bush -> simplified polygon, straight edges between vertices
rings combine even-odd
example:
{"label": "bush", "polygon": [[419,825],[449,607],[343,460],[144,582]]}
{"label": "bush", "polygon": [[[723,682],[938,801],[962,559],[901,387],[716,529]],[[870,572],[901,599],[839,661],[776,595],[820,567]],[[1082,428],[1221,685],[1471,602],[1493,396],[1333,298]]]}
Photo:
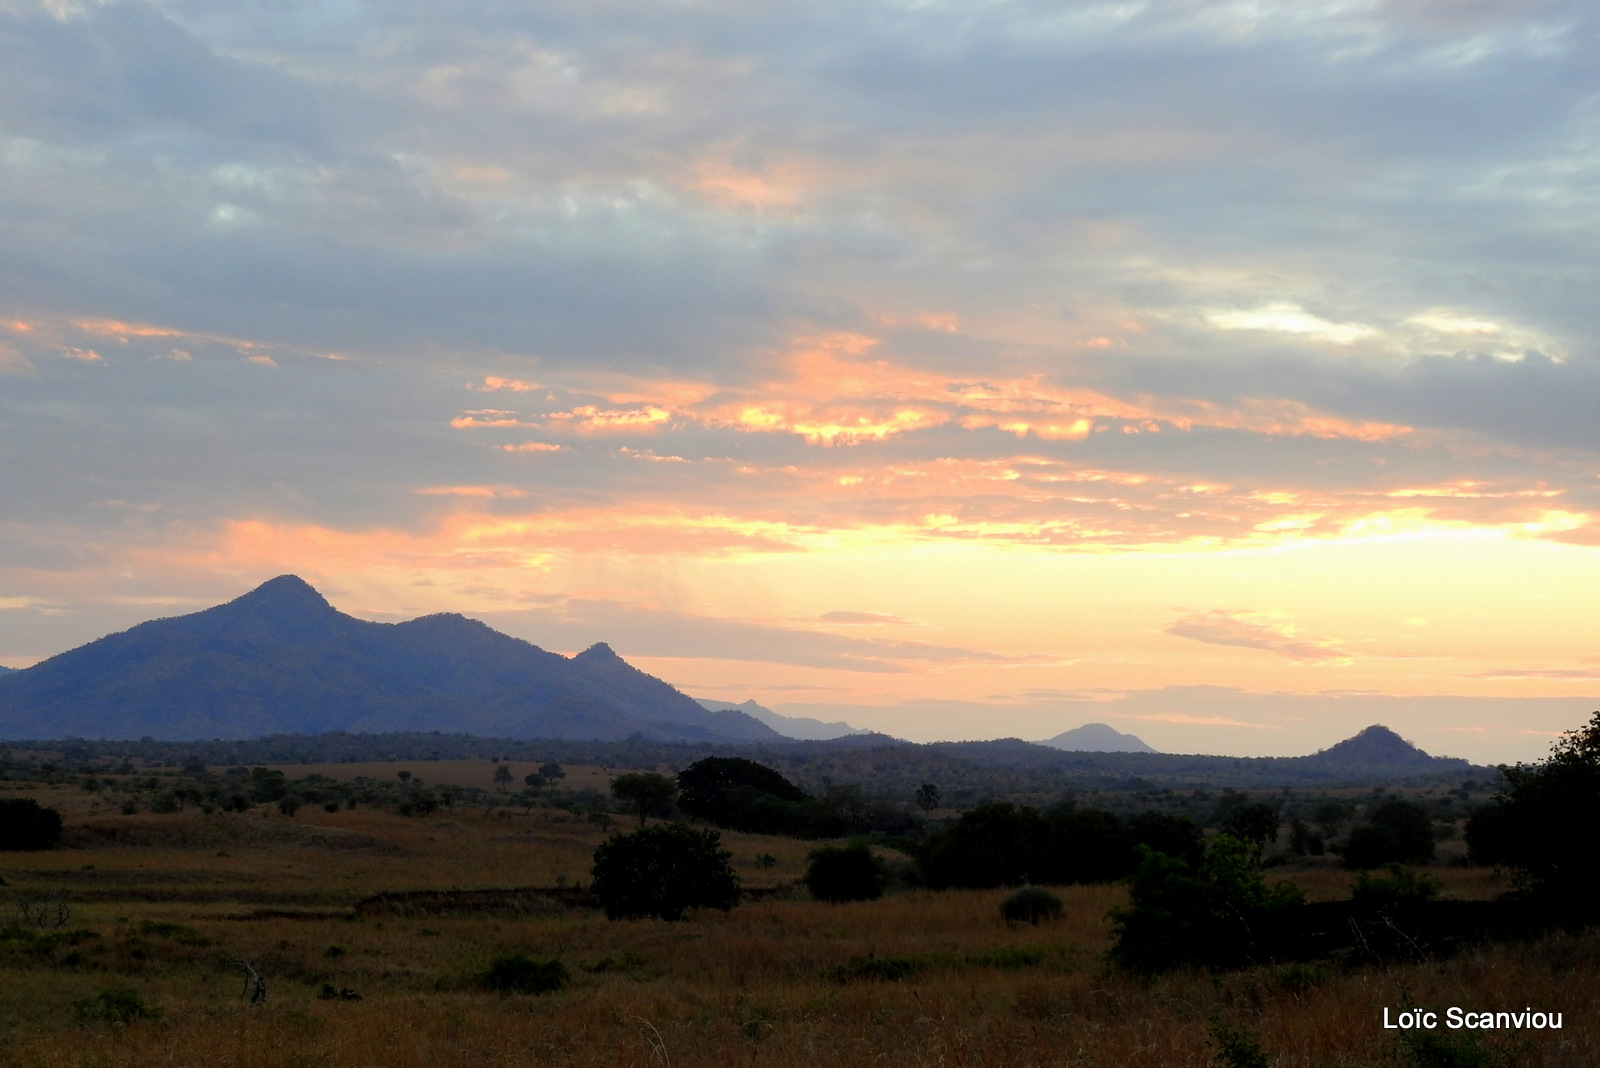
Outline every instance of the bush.
{"label": "bush", "polygon": [[126,987],[106,989],[94,996],[81,999],[74,1003],[74,1013],[80,1023],[102,1022],[127,1026],[136,1020],[157,1019],[162,1015],[162,1011],[143,1002],[135,990]]}
{"label": "bush", "polygon": [[1024,886],[1007,897],[999,906],[1002,915],[1008,922],[1027,922],[1034,925],[1059,918],[1063,910],[1063,903],[1057,895],[1041,887]]}
{"label": "bush", "polygon": [[738,903],[740,884],[729,863],[732,854],[720,848],[720,835],[715,831],[695,829],[682,824],[663,823],[625,835],[614,836],[595,850],[592,890],[610,919],[632,919],[652,916],[671,921],[681,920],[686,909],[701,907],[716,908],[726,911]]}
{"label": "bush", "polygon": [[831,969],[825,973],[828,977],[842,983],[854,981],[878,981],[897,982],[924,969],[927,964],[915,958],[870,957]]}
{"label": "bush", "polygon": [[1379,907],[1432,900],[1440,895],[1441,885],[1431,877],[1394,863],[1385,866],[1390,874],[1386,877],[1369,875],[1364,872],[1357,875],[1351,887],[1352,902],[1366,906]]}
{"label": "bush", "polygon": [[1213,1020],[1210,1031],[1210,1036],[1217,1047],[1216,1062],[1228,1068],[1270,1068],[1271,1064],[1262,1049],[1255,1035],[1243,1028],[1235,1028],[1219,1020]]}
{"label": "bush", "polygon": [[519,952],[495,958],[484,978],[484,984],[490,989],[505,992],[539,994],[557,991],[570,981],[570,972],[560,960],[536,961]]}
{"label": "bush", "polygon": [[1111,911],[1117,939],[1109,955],[1112,963],[1137,973],[1153,973],[1187,963],[1224,968],[1249,962],[1252,954],[1251,928],[1258,917],[1302,903],[1303,895],[1287,882],[1268,887],[1255,865],[1255,846],[1226,835],[1219,835],[1210,842],[1198,866],[1141,846],[1141,864],[1129,881],[1129,906]]}
{"label": "bush", "polygon": [[827,846],[811,852],[804,882],[814,898],[832,903],[877,899],[882,896],[887,882],[887,874],[883,862],[873,855],[865,843],[856,842],[844,847]]}
{"label": "bush", "polygon": [[56,809],[42,806],[32,798],[0,799],[0,851],[27,851],[51,849],[59,842],[62,826],[62,817]]}

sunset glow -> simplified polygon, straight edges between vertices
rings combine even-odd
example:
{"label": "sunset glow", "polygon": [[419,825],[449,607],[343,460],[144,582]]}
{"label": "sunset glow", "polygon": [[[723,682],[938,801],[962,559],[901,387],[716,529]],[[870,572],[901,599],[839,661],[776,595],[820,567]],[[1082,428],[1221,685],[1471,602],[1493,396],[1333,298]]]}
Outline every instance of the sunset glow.
{"label": "sunset glow", "polygon": [[302,575],[345,612],[387,621],[452,610],[563,653],[600,641],[693,696],[762,704],[913,738],[1044,737],[1099,719],[1169,752],[1305,753],[1381,721],[1431,751],[1490,761],[1535,758],[1600,702],[1600,439],[1597,434],[1595,143],[1589,14],[1515,3],[619,6],[462,14],[451,4],[289,19],[269,5],[51,3],[0,5],[9,53],[33,57],[0,70],[0,411],[8,457],[0,531],[0,664],[22,666],[141,620],[217,604],[281,572]]}

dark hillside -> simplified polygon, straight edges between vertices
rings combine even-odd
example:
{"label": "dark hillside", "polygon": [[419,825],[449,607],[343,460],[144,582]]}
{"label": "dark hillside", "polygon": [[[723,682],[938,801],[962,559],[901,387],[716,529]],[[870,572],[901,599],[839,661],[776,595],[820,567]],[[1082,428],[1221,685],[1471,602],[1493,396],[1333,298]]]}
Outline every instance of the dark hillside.
{"label": "dark hillside", "polygon": [[195,614],[148,622],[6,676],[0,687],[0,738],[56,737],[197,739],[258,737],[263,735],[444,730],[484,736],[619,739],[636,734],[655,739],[725,741],[778,739],[776,732],[743,714],[713,714],[665,683],[632,668],[602,644],[570,660],[455,614],[433,615],[398,624],[373,623],[342,614],[297,576],[282,576],[231,602]]}

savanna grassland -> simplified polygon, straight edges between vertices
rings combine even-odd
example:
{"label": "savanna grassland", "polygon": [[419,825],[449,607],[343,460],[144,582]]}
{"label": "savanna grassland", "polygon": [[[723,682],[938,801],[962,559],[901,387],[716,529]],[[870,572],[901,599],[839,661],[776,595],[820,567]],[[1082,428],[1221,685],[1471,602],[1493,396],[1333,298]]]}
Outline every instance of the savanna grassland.
{"label": "savanna grassland", "polygon": [[[19,900],[66,902],[71,915],[60,928],[10,927],[0,944],[0,1066],[234,1066],[260,1068],[563,1065],[702,1065],[1197,1066],[1215,1063],[1217,1020],[1250,1035],[1274,1066],[1502,1063],[1570,1068],[1599,1064],[1600,936],[1592,932],[1471,950],[1447,961],[1377,966],[1273,966],[1220,974],[1186,970],[1147,983],[1106,970],[1107,911],[1124,900],[1121,886],[1063,887],[1064,917],[1038,926],[1005,924],[996,908],[1006,892],[900,890],[878,901],[829,906],[793,890],[679,922],[608,922],[600,911],[538,899],[507,911],[356,909],[362,899],[384,891],[548,887],[587,881],[591,855],[607,831],[570,811],[504,806],[405,816],[380,808],[230,811],[120,814],[73,787],[15,783],[5,796],[32,796],[66,815],[62,849],[0,855],[0,926]],[[1537,1009],[1563,1012],[1563,1030],[1491,1033],[1480,1050],[1455,1050],[1452,1061],[1421,1061],[1380,1025],[1382,1011],[1411,1003],[1430,1008]],[[746,887],[779,888],[799,881],[811,843],[728,832],[722,838]],[[562,962],[572,978],[560,991],[538,995],[494,992],[483,981],[494,959],[513,953]],[[1506,886],[1481,868],[1436,868],[1448,896],[1488,897]],[[1343,894],[1349,876],[1330,867],[1274,871],[1304,884],[1312,900]],[[267,980],[268,1002],[249,1005],[236,959],[250,960]],[[353,991],[360,1001],[318,996]]]}

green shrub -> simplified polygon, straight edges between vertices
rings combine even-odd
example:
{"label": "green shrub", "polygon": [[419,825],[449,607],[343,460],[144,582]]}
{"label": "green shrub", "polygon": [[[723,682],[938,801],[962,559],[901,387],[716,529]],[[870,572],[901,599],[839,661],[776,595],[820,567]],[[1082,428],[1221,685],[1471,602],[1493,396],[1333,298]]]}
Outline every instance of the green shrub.
{"label": "green shrub", "polygon": [[484,984],[492,990],[532,994],[550,993],[561,989],[570,979],[570,972],[560,960],[536,961],[519,952],[494,959],[484,978]]}
{"label": "green shrub", "polygon": [[1141,846],[1143,861],[1129,881],[1129,906],[1111,911],[1117,939],[1109,955],[1114,964],[1138,973],[1154,973],[1186,963],[1225,968],[1249,962],[1255,950],[1251,934],[1255,918],[1302,903],[1303,895],[1290,884],[1281,882],[1269,888],[1256,866],[1254,845],[1220,834],[1209,843],[1204,858],[1198,866]]}
{"label": "green shrub", "polygon": [[1218,1047],[1214,1061],[1226,1068],[1270,1068],[1270,1063],[1255,1036],[1246,1029],[1233,1027],[1221,1021],[1213,1020],[1210,1031],[1211,1039]]}
{"label": "green shrub", "polygon": [[871,956],[829,970],[825,973],[827,977],[839,982],[864,981],[897,982],[924,969],[927,964],[915,958],[880,957]]}
{"label": "green shrub", "polygon": [[210,940],[192,928],[181,924],[168,922],[147,921],[140,924],[139,933],[145,936],[163,937],[182,945],[198,947],[210,946]]}
{"label": "green shrub", "polygon": [[0,851],[30,851],[54,848],[60,837],[63,819],[56,809],[42,806],[32,798],[0,798]]}
{"label": "green shrub", "polygon": [[887,875],[883,862],[873,855],[865,843],[857,842],[844,847],[826,846],[811,852],[804,882],[814,898],[832,903],[877,899],[882,896],[887,882]]}
{"label": "green shrub", "polygon": [[1002,915],[1008,922],[1027,922],[1034,925],[1060,918],[1064,906],[1059,896],[1041,887],[1024,886],[1011,894],[1001,902],[999,908]]}
{"label": "green shrub", "polygon": [[1431,877],[1394,863],[1386,865],[1388,876],[1373,876],[1363,872],[1357,875],[1351,886],[1351,900],[1358,904],[1377,907],[1432,900],[1439,896],[1441,888],[1439,883]]}
{"label": "green shrub", "polygon": [[1046,957],[1045,951],[1037,947],[1023,946],[1002,946],[986,950],[971,958],[972,963],[1002,969],[1018,969],[1037,966],[1043,963]]}
{"label": "green shrub", "polygon": [[160,1018],[162,1011],[158,1008],[147,1005],[132,988],[108,988],[94,996],[81,999],[74,1003],[74,1013],[80,1023],[102,1022],[126,1026],[137,1020],[151,1020]]}

